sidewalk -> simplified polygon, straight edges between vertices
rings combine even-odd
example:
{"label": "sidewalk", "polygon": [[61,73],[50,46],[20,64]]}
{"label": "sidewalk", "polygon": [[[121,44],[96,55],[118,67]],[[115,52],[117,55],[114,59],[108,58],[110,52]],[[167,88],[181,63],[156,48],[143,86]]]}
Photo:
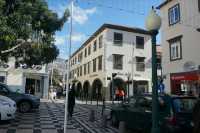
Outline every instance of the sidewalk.
{"label": "sidewalk", "polygon": [[[86,100],[80,100],[76,99],[76,104],[84,104],[93,105],[97,105],[97,101],[87,101],[86,103]],[[57,99],[52,102],[58,103],[64,103],[65,101],[65,99]],[[49,99],[42,99],[39,101],[44,102],[51,102],[53,101]],[[112,104],[112,101],[105,101],[105,104]],[[122,102],[120,101],[113,101],[114,104],[118,104]],[[103,102],[102,101],[98,101],[98,105],[103,105]]]}

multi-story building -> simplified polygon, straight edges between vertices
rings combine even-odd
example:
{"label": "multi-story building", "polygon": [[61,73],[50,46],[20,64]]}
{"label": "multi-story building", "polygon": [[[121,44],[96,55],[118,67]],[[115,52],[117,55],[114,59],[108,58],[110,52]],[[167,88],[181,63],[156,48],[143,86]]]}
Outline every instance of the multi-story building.
{"label": "multi-story building", "polygon": [[198,94],[200,87],[200,58],[199,54],[200,44],[199,46],[200,38],[199,28],[200,26],[200,0],[167,0],[161,4],[158,8],[161,12],[162,22],[161,32],[163,56],[162,60],[163,68],[164,82],[166,86],[166,91],[175,94]]}
{"label": "multi-story building", "polygon": [[[151,91],[151,37],[149,33],[145,30],[138,28],[134,28],[117,25],[108,24],[104,24],[76,51],[73,54],[70,59],[71,68],[70,77],[72,83],[72,87],[76,88],[78,92],[82,92],[86,96],[92,96],[94,98],[105,96],[107,100],[113,97],[115,93],[115,89],[120,88],[124,90],[129,96],[135,93],[147,92]],[[112,82],[112,77],[114,77],[113,79],[114,82]],[[114,78],[115,73],[116,75]]]}

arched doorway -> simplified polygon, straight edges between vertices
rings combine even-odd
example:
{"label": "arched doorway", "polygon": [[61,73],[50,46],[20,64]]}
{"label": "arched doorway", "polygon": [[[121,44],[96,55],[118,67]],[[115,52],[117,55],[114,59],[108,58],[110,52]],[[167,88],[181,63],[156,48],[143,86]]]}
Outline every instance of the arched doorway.
{"label": "arched doorway", "polygon": [[85,99],[88,99],[89,93],[90,84],[89,81],[85,81],[83,85],[83,94]]}
{"label": "arched doorway", "polygon": [[78,82],[77,84],[76,91],[76,95],[79,99],[81,97],[82,91],[82,86],[81,82]]}
{"label": "arched doorway", "polygon": [[92,88],[92,98],[96,100],[101,100],[102,98],[102,89],[103,85],[100,79],[96,79],[93,81]]}
{"label": "arched doorway", "polygon": [[[116,78],[110,82],[110,99],[112,100],[113,99],[114,101],[116,89],[122,89],[125,93],[126,95],[127,93],[126,86],[126,82],[122,79],[118,77]],[[113,84],[113,88],[112,86]]]}

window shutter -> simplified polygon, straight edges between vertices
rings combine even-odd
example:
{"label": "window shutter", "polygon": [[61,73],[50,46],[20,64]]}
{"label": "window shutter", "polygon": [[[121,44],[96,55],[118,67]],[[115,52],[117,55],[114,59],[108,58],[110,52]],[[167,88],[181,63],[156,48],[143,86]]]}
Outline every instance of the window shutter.
{"label": "window shutter", "polygon": [[200,0],[198,0],[198,9],[200,13]]}

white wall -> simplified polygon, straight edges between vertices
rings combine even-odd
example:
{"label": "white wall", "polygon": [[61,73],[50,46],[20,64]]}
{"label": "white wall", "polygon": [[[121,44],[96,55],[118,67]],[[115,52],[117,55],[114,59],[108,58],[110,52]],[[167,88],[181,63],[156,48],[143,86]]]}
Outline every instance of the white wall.
{"label": "white wall", "polygon": [[[200,58],[199,54],[200,44],[199,46],[200,38],[200,33],[196,31],[196,28],[199,27],[200,23],[200,13],[198,10],[198,5],[197,0],[173,0],[163,7],[161,9],[161,14],[163,21],[162,20],[161,36],[163,52],[163,57],[162,61],[163,69],[163,73],[166,77],[165,81],[164,82],[166,86],[167,92],[170,92],[170,73],[173,73],[184,72],[184,64],[190,61],[194,62],[195,64],[195,70],[199,69],[198,68],[198,65],[200,65]],[[171,39],[182,34],[182,59],[180,60],[174,61],[170,61],[170,57],[169,44],[167,40]],[[169,8],[178,3],[180,4],[180,9],[181,15],[180,19],[181,19],[180,23],[178,23],[172,26],[169,26],[168,19],[168,10]]]}
{"label": "white wall", "polygon": [[[144,72],[140,72],[136,71],[135,56],[145,57],[145,63],[149,62],[151,65],[151,40],[149,35],[146,35],[122,31],[111,29],[110,28],[107,32],[106,41],[106,75],[111,77],[112,73],[121,73],[121,74],[117,76],[121,78],[125,81],[127,81],[128,77],[128,73],[130,73],[132,78],[132,68],[133,70],[133,79],[136,80],[145,80],[149,81],[149,91],[151,91],[151,86],[150,88],[151,82],[151,66],[150,64],[150,68],[145,67],[145,71]],[[123,70],[114,70],[113,67],[113,54],[119,54],[124,55],[123,58]],[[114,32],[122,33],[123,35],[123,41],[124,41],[122,46],[117,46],[113,44],[113,40]],[[136,49],[135,45],[136,41],[136,36],[141,36],[145,38],[145,42],[144,49]],[[132,56],[134,57],[133,68],[132,67]],[[109,82],[108,80],[107,85],[108,87]]]}

